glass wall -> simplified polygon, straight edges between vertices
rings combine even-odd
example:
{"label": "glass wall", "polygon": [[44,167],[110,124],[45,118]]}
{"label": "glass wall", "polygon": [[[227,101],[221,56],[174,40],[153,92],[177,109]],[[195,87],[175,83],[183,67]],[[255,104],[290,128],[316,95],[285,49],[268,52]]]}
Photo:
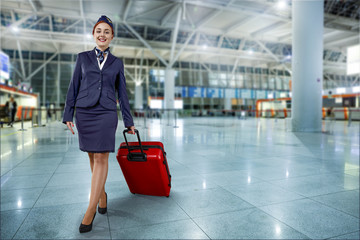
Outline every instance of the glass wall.
{"label": "glass wall", "polygon": [[[259,90],[277,90],[284,91],[289,90],[289,83],[291,76],[285,71],[275,71],[270,69],[239,66],[233,71],[233,66],[217,64],[202,64],[194,62],[176,62],[174,69],[176,70],[175,81],[175,86],[187,86],[223,88],[258,89]],[[17,50],[2,50],[10,56],[11,67],[10,70],[10,78],[15,86],[19,82],[28,82],[32,87],[34,92],[40,94],[40,99],[41,105],[49,103],[59,104],[61,106],[64,104],[69,83],[71,79],[76,58],[76,54],[61,54],[52,58],[50,62],[44,65],[54,53],[35,52],[23,51],[24,70],[27,77],[35,71],[38,71],[28,80],[22,79],[22,70],[20,62],[20,58]],[[144,101],[148,96],[160,97],[164,97],[165,67],[160,63],[154,64],[155,60],[149,59],[144,59],[142,78],[144,89]],[[328,74],[324,76],[323,87],[325,89],[340,87],[349,87],[355,85],[359,85],[359,80],[357,76],[342,76]],[[127,70],[125,74],[127,81],[127,85],[130,102],[132,103],[134,99],[134,93],[135,83],[132,79],[137,77],[139,66],[139,59],[123,58]],[[199,101],[205,104],[215,104],[218,100],[214,99],[188,100],[194,102]]]}

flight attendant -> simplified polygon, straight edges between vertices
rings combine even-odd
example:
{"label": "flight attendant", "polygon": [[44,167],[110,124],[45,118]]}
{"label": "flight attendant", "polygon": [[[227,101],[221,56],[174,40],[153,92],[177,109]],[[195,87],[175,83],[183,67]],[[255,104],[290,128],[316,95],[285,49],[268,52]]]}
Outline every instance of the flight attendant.
{"label": "flight attendant", "polygon": [[89,232],[92,228],[92,224],[96,214],[96,208],[101,215],[107,213],[107,194],[104,190],[108,172],[108,164],[109,152],[115,152],[115,137],[118,121],[116,99],[118,99],[122,114],[125,127],[129,129],[129,133],[135,134],[135,129],[130,110],[128,98],[126,90],[126,82],[124,74],[124,66],[122,61],[110,53],[109,45],[114,36],[113,25],[111,20],[107,17],[103,15],[98,20],[93,29],[93,37],[96,43],[96,47],[93,50],[79,53],[77,57],[73,76],[69,85],[65,107],[63,121],[74,135],[73,126],[74,128],[73,116],[76,107],[75,122],[79,135],[79,144],[80,150],[88,153],[92,173],[90,201],[87,210],[79,228],[80,233]]}

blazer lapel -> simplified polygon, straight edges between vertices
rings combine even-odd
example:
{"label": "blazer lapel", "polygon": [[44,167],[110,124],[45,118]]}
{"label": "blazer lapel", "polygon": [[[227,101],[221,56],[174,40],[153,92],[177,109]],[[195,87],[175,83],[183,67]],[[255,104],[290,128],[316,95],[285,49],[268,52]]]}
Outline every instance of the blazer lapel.
{"label": "blazer lapel", "polygon": [[104,65],[102,70],[104,70],[112,64],[112,63],[116,58],[115,56],[110,53],[109,54],[107,57],[107,59]]}
{"label": "blazer lapel", "polygon": [[92,51],[88,51],[88,57],[89,57],[91,62],[96,66],[96,68],[100,70],[99,66],[98,65],[97,58],[95,52],[95,50],[90,50]]}

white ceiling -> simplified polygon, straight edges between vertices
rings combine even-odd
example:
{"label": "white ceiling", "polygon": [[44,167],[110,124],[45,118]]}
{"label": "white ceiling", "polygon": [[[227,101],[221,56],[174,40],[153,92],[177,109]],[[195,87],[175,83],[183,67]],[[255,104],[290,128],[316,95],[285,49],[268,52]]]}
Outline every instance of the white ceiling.
{"label": "white ceiling", "polygon": [[[205,63],[217,63],[246,66],[290,68],[291,61],[285,59],[291,50],[292,37],[291,18],[291,1],[287,1],[286,9],[279,10],[277,0],[245,1],[239,0],[97,0],[1,0],[1,49],[9,49],[69,53],[75,53],[93,48],[94,44],[91,38],[87,39],[86,34],[91,34],[92,27],[99,17],[104,14],[111,18],[115,25],[117,37],[112,41],[112,53],[120,57],[141,58],[142,54],[144,58],[152,59],[160,58],[162,62],[168,64],[174,61],[193,61]],[[324,72],[341,74],[345,73],[346,47],[359,43],[359,1],[352,0],[344,1],[324,1]],[[15,34],[11,28],[15,26],[21,29]],[[247,52],[250,47],[255,52],[251,55]]]}

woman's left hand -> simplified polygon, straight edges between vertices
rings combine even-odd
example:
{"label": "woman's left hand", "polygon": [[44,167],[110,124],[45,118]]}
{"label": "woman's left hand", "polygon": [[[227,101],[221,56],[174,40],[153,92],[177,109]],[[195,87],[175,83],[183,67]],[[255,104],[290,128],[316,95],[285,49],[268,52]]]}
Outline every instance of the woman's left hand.
{"label": "woman's left hand", "polygon": [[129,129],[127,130],[129,130],[128,133],[135,134],[135,126],[131,126],[127,128]]}

